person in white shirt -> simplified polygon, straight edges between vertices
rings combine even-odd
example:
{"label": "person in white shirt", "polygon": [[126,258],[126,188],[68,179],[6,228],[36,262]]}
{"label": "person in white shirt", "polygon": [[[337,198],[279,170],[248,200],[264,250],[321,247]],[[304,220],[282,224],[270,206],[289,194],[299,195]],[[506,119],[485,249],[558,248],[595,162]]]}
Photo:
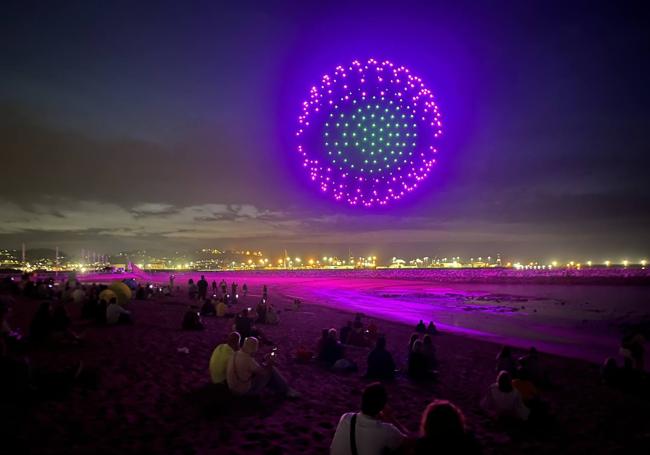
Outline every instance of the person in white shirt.
{"label": "person in white shirt", "polygon": [[527,420],[530,414],[530,409],[526,407],[518,390],[512,386],[512,379],[510,373],[504,370],[498,373],[497,382],[489,387],[486,395],[480,404],[484,409],[495,417],[509,417],[524,421]]}
{"label": "person in white shirt", "polygon": [[349,413],[343,414],[340,420],[330,447],[330,455],[378,455],[399,449],[405,442],[408,431],[398,422],[394,419],[386,406],[388,398],[386,390],[382,384],[377,382],[367,386],[362,394],[361,413]]}
{"label": "person in white shirt", "polygon": [[131,322],[131,313],[118,304],[116,298],[111,298],[106,310],[106,323],[109,325],[114,325],[120,323],[127,323]]}
{"label": "person in white shirt", "polygon": [[264,365],[260,365],[253,357],[258,348],[259,343],[256,337],[246,337],[241,350],[234,352],[228,363],[226,375],[227,386],[234,395],[259,395],[267,386],[280,394],[290,398],[298,398],[300,394],[288,386],[287,382],[284,378],[274,366],[275,356],[275,350],[271,354]]}

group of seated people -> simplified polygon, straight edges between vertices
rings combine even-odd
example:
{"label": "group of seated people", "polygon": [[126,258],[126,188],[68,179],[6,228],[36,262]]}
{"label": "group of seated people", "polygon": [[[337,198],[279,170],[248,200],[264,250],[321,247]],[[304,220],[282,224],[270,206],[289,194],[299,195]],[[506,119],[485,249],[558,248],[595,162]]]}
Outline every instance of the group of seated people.
{"label": "group of seated people", "polygon": [[509,347],[504,345],[497,356],[496,361],[497,381],[490,385],[485,396],[481,402],[482,408],[494,417],[525,421],[529,420],[531,415],[539,417],[546,413],[546,405],[541,396],[539,388],[549,384],[548,378],[540,363],[538,351],[533,347],[524,355],[515,360]]}
{"label": "group of seated people", "polygon": [[240,333],[234,331],[229,334],[227,341],[217,346],[212,353],[209,363],[209,369],[212,383],[226,385],[230,392],[239,396],[259,396],[267,387],[281,396],[292,398],[297,398],[301,395],[287,384],[286,380],[276,367],[277,350],[275,349],[269,354],[265,356],[261,364],[254,358],[259,348],[259,342],[256,337],[250,336],[243,338],[243,343]]}
{"label": "group of seated people", "polygon": [[612,357],[606,359],[600,369],[601,381],[610,386],[632,391],[646,391],[650,382],[650,377],[645,371],[645,336],[641,333],[632,332],[631,334],[627,334],[623,337],[619,351],[622,358],[622,366],[619,366],[617,360]]}
{"label": "group of seated people", "polygon": [[362,395],[360,412],[344,413],[340,419],[330,446],[330,455],[375,454],[390,453],[396,452],[416,455],[441,454],[463,454],[470,455],[480,453],[480,446],[467,427],[462,412],[451,402],[443,400],[435,400],[426,407],[422,415],[419,432],[413,435],[396,419],[387,405],[388,395],[385,386],[378,382],[367,385]]}
{"label": "group of seated people", "polygon": [[372,319],[369,323],[367,327],[365,327],[361,319],[363,315],[357,313],[353,321],[348,321],[347,324],[340,329],[340,339],[341,343],[352,346],[367,347],[372,346],[377,339],[378,335],[378,328],[376,324]]}
{"label": "group of seated people", "polygon": [[414,333],[411,337],[409,342],[408,357],[408,367],[407,369],[408,375],[412,380],[420,382],[428,382],[436,380],[438,363],[436,355],[436,349],[431,335],[427,334],[420,338],[420,333]]}

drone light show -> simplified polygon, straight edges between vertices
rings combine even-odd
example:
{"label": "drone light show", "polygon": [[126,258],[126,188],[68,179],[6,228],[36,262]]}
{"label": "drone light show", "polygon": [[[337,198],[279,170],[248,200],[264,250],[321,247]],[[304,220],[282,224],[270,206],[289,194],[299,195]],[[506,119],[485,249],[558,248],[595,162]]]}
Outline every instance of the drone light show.
{"label": "drone light show", "polygon": [[365,64],[355,59],[348,67],[337,66],[332,75],[324,75],[319,84],[310,89],[309,98],[303,102],[297,133],[298,143],[297,147],[310,178],[325,193],[352,206],[371,207],[384,206],[400,199],[414,190],[428,176],[436,162],[437,144],[442,133],[440,114],[431,91],[418,76],[411,74],[410,70],[386,60],[381,62],[370,58]]}

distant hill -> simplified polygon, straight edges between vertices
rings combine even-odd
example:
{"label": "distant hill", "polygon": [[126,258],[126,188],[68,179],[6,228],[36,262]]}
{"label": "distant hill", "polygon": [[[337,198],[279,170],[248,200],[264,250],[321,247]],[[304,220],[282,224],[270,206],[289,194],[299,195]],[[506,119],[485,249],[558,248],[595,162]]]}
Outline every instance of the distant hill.
{"label": "distant hill", "polygon": [[[39,259],[47,259],[56,260],[56,250],[48,248],[36,248],[26,250],[25,256],[27,261],[31,261]],[[62,251],[59,251],[59,259],[67,257],[66,253]],[[18,255],[21,254],[19,250]]]}

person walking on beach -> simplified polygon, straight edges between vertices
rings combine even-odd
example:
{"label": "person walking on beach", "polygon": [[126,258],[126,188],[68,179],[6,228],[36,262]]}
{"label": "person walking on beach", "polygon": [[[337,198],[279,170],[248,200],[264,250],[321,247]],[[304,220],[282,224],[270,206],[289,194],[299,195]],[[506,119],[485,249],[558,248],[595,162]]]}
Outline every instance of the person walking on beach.
{"label": "person walking on beach", "polygon": [[367,385],[362,395],[361,406],[361,412],[344,413],[339,422],[330,447],[330,455],[380,455],[388,451],[394,451],[400,448],[406,440],[408,431],[395,419],[387,405],[388,397],[385,387],[379,382]]}

